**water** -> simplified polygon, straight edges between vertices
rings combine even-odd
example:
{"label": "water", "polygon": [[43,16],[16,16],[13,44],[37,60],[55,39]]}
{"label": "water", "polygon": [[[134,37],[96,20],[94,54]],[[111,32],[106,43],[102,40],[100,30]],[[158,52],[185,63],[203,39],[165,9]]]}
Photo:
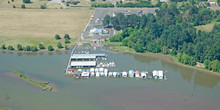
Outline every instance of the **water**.
{"label": "water", "polygon": [[[117,68],[110,69],[113,71],[127,71],[130,69],[136,69],[142,71],[148,70],[149,71],[156,69],[167,71],[167,81],[160,81],[148,79],[144,80],[116,78],[95,78],[76,80],[74,78],[65,76],[64,73],[69,55],[67,52],[53,53],[29,54],[31,55],[14,53],[0,52],[0,106],[8,107],[14,110],[89,110],[135,110],[133,109],[144,110],[148,109],[151,110],[177,110],[192,109],[196,110],[217,109],[220,107],[220,83],[219,85],[220,78],[206,73],[184,68],[172,63],[168,63],[154,58],[136,55],[120,53],[115,54],[111,53],[101,52],[99,49],[95,51],[89,51],[92,53],[104,53],[108,54],[108,59],[116,62]],[[14,70],[22,72],[33,78],[48,81],[55,84],[59,92],[40,91],[42,90],[22,80],[6,75],[9,72]]]}

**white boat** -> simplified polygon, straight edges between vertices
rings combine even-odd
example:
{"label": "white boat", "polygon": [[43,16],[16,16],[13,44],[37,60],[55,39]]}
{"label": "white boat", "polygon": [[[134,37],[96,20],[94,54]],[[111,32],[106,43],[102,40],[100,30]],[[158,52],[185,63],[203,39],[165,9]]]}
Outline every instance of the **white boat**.
{"label": "white boat", "polygon": [[100,72],[100,76],[102,77],[105,76],[104,72]]}
{"label": "white boat", "polygon": [[114,73],[110,72],[108,74],[109,77],[113,76],[113,74]]}
{"label": "white boat", "polygon": [[99,72],[104,72],[104,68],[99,68]]}
{"label": "white boat", "polygon": [[154,79],[158,79],[158,72],[159,71],[155,70],[151,73],[153,73],[153,77]]}
{"label": "white boat", "polygon": [[90,75],[91,77],[95,76],[95,72],[91,72]]}
{"label": "white boat", "polygon": [[100,77],[100,73],[98,72],[96,72],[95,76],[98,77]]}
{"label": "white boat", "polygon": [[81,75],[81,77],[89,77],[89,72],[82,72]]}
{"label": "white boat", "polygon": [[125,71],[122,72],[122,77],[127,77],[127,72]]}
{"label": "white boat", "polygon": [[105,78],[106,77],[108,76],[108,69],[104,69]]}
{"label": "white boat", "polygon": [[117,72],[113,72],[113,77],[117,77]]}
{"label": "white boat", "polygon": [[95,72],[95,70],[96,69],[92,68],[91,67],[90,72]]}
{"label": "white boat", "polygon": [[95,72],[99,72],[99,69],[97,68],[95,68]]}
{"label": "white boat", "polygon": [[146,79],[147,75],[146,77],[146,72],[142,71],[141,73],[141,77],[142,79]]}
{"label": "white boat", "polygon": [[78,69],[79,72],[82,72],[82,69]]}
{"label": "white boat", "polygon": [[164,77],[163,71],[162,70],[158,70],[158,77],[159,79],[163,79]]}
{"label": "white boat", "polygon": [[129,77],[134,77],[135,73],[133,70],[129,70]]}

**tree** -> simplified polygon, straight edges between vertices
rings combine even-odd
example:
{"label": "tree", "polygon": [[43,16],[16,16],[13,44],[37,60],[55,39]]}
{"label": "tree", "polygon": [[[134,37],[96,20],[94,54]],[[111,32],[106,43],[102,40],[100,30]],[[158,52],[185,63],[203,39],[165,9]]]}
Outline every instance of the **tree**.
{"label": "tree", "polygon": [[68,50],[68,46],[66,44],[65,46],[65,50]]}
{"label": "tree", "polygon": [[91,0],[91,2],[95,2],[95,0]]}
{"label": "tree", "polygon": [[24,3],[23,5],[22,3],[21,8],[25,9],[26,7]]}
{"label": "tree", "polygon": [[48,47],[48,51],[53,51],[54,49],[50,44]]}
{"label": "tree", "polygon": [[44,4],[45,5],[41,5],[40,8],[42,9],[46,9],[46,5]]}
{"label": "tree", "polygon": [[18,44],[17,46],[17,50],[22,51],[23,49],[22,45]]}
{"label": "tree", "polygon": [[31,46],[31,51],[34,52],[38,51],[37,46]]}
{"label": "tree", "polygon": [[13,4],[13,8],[16,8],[15,4],[14,6]]}
{"label": "tree", "polygon": [[71,39],[69,35],[67,33],[66,35],[65,33],[64,38],[70,40]]}
{"label": "tree", "polygon": [[211,61],[207,59],[204,61],[204,64],[206,69],[210,69],[210,63]]}
{"label": "tree", "polygon": [[6,47],[4,43],[1,47],[2,50],[6,49]]}
{"label": "tree", "polygon": [[218,5],[220,6],[220,0],[217,0]]}
{"label": "tree", "polygon": [[111,17],[109,16],[111,15],[107,15],[104,17],[103,24],[105,26],[109,26]]}
{"label": "tree", "polygon": [[63,48],[62,44],[59,42],[57,44],[58,49],[59,48]]}
{"label": "tree", "polygon": [[57,40],[61,39],[61,38],[57,33],[55,36],[56,41]]}
{"label": "tree", "polygon": [[67,39],[65,39],[65,44],[67,44],[71,42]]}
{"label": "tree", "polygon": [[8,46],[8,50],[14,50],[13,46]]}
{"label": "tree", "polygon": [[43,44],[39,44],[39,49],[45,49],[45,48]]}
{"label": "tree", "polygon": [[211,61],[210,64],[211,69],[215,72],[220,72],[220,62],[217,60],[213,60],[215,61]]}
{"label": "tree", "polygon": [[31,47],[29,46],[27,46],[23,49],[26,51],[31,51]]}
{"label": "tree", "polygon": [[29,0],[23,0],[23,3],[31,3],[31,1]]}
{"label": "tree", "polygon": [[144,45],[140,44],[141,43],[136,43],[134,46],[135,51],[138,52],[143,53],[144,51]]}
{"label": "tree", "polygon": [[12,0],[10,1],[14,2],[14,0]]}

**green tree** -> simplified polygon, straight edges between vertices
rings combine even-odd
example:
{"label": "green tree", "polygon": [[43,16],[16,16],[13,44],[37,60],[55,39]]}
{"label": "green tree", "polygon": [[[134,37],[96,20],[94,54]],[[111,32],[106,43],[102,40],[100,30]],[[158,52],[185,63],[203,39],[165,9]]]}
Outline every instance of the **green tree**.
{"label": "green tree", "polygon": [[218,5],[220,6],[220,0],[217,0]]}
{"label": "green tree", "polygon": [[15,4],[14,6],[13,4],[13,8],[16,8]]}
{"label": "green tree", "polygon": [[220,71],[220,62],[217,60],[213,60],[215,61],[210,62],[210,66],[213,71],[216,72],[220,72],[219,69]]}
{"label": "green tree", "polygon": [[141,43],[136,43],[134,46],[135,51],[138,52],[143,53],[144,51],[144,45],[140,44]]}
{"label": "green tree", "polygon": [[65,50],[68,50],[68,46],[66,44],[65,46]]}
{"label": "green tree", "polygon": [[46,5],[44,4],[45,5],[41,5],[40,8],[42,9],[46,9]]}
{"label": "green tree", "polygon": [[31,47],[29,46],[27,46],[23,49],[26,51],[31,51]]}
{"label": "green tree", "polygon": [[14,0],[12,0],[10,1],[14,2]]}
{"label": "green tree", "polygon": [[65,44],[67,44],[71,42],[67,39],[65,39]]}
{"label": "green tree", "polygon": [[26,7],[24,3],[23,5],[22,3],[21,8],[25,9]]}
{"label": "green tree", "polygon": [[58,49],[59,48],[63,48],[62,44],[59,42],[57,44]]}
{"label": "green tree", "polygon": [[45,48],[43,44],[39,44],[39,49],[45,49]]}
{"label": "green tree", "polygon": [[204,61],[204,64],[206,69],[210,69],[210,63],[211,61],[207,59]]}
{"label": "green tree", "polygon": [[8,50],[14,50],[13,46],[8,46]]}
{"label": "green tree", "polygon": [[22,51],[23,49],[22,45],[18,44],[17,46],[17,50]]}
{"label": "green tree", "polygon": [[55,36],[56,41],[57,40],[61,39],[61,38],[57,33]]}
{"label": "green tree", "polygon": [[6,49],[6,47],[4,43],[1,47],[2,50]]}
{"label": "green tree", "polygon": [[23,0],[23,3],[31,3],[31,1],[29,0]]}
{"label": "green tree", "polygon": [[31,46],[31,51],[34,52],[38,51],[37,46]]}
{"label": "green tree", "polygon": [[48,47],[48,51],[53,51],[54,49],[50,44]]}
{"label": "green tree", "polygon": [[71,39],[69,35],[67,33],[66,35],[65,33],[64,38],[70,40]]}
{"label": "green tree", "polygon": [[105,26],[109,26],[111,17],[109,16],[111,15],[107,15],[104,17],[103,24]]}

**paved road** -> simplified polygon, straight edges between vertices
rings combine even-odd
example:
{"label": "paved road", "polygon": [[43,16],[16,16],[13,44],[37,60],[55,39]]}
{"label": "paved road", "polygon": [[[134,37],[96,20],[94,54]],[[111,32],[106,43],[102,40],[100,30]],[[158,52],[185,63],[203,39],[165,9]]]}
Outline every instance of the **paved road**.
{"label": "paved road", "polygon": [[114,35],[114,31],[111,27],[110,30],[110,34],[107,35],[103,35],[93,34],[93,36],[90,36],[89,31],[95,27],[99,29],[105,28],[102,26],[102,22],[105,16],[108,14],[113,17],[114,13],[121,13],[129,15],[130,14],[135,14],[139,15],[139,12],[142,11],[144,12],[142,13],[147,15],[149,13],[155,13],[155,9],[151,8],[135,9],[127,10],[119,8],[96,8],[93,15],[92,16],[85,29],[82,34],[82,39],[90,41],[101,39],[106,39],[104,38],[110,37]]}
{"label": "paved road", "polygon": [[49,1],[46,5],[47,6],[52,3],[53,4],[59,4],[63,6],[63,8],[67,8],[67,6],[60,0],[53,0]]}

